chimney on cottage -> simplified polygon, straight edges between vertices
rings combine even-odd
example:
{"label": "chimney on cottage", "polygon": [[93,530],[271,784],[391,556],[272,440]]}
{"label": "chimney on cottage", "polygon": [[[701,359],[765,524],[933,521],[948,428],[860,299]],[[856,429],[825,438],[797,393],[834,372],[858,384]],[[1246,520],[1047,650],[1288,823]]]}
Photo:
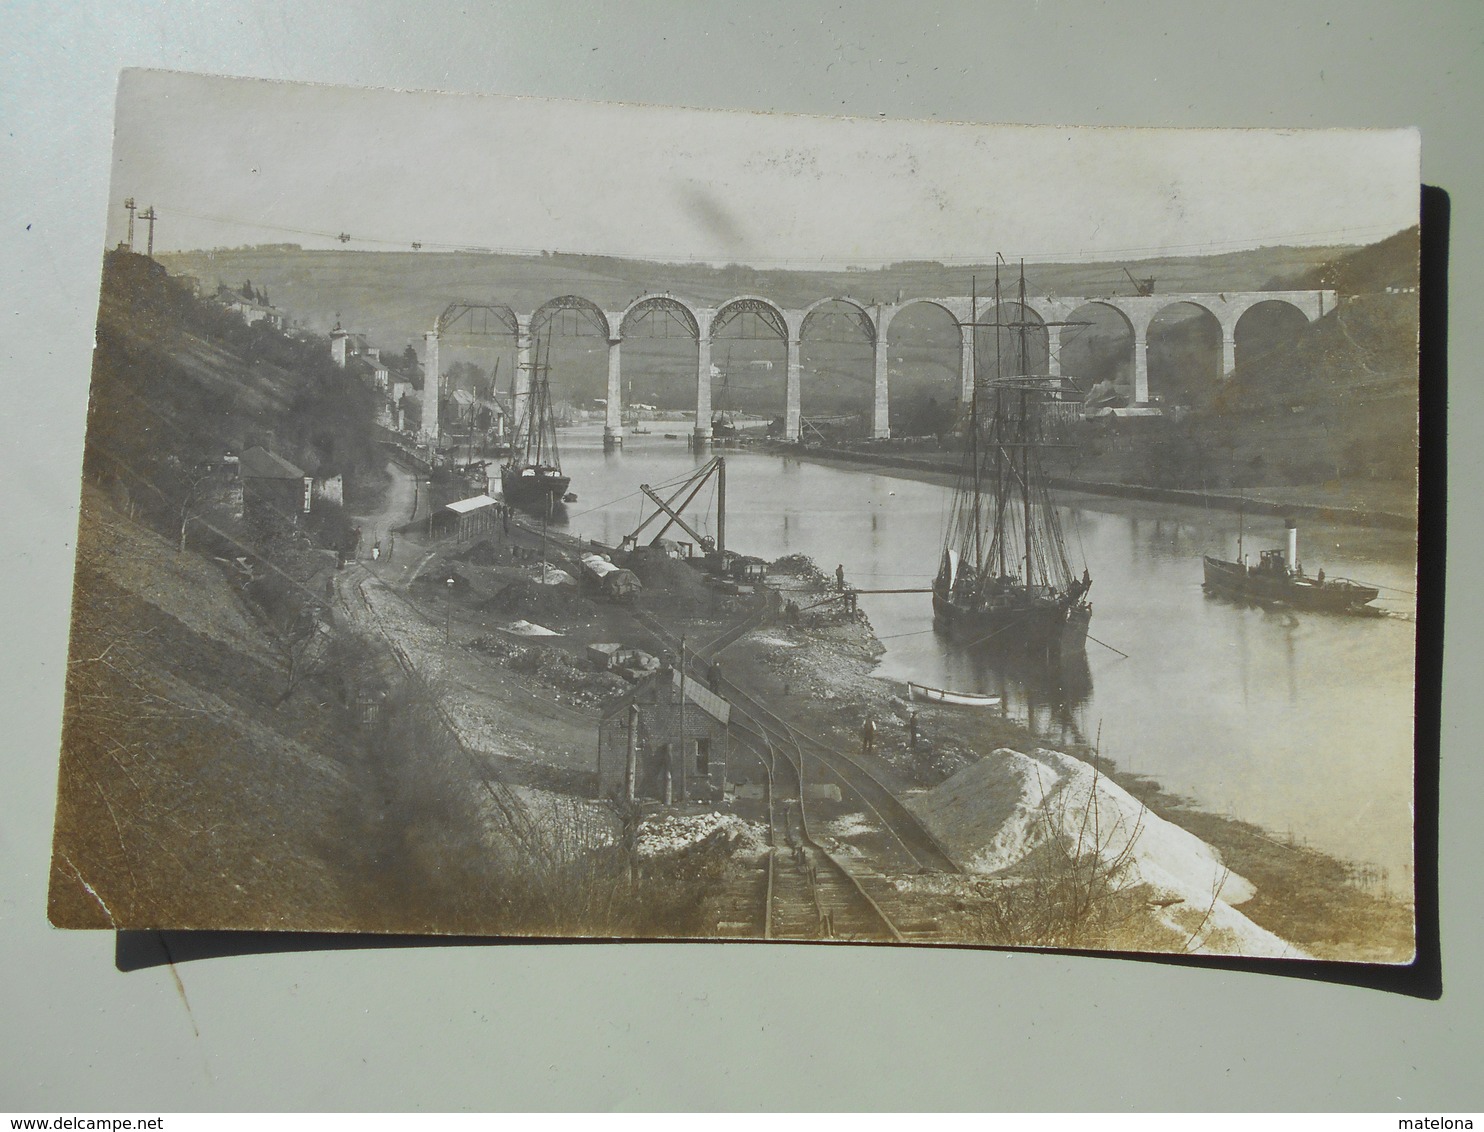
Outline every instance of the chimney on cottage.
{"label": "chimney on cottage", "polygon": [[347,343],[349,336],[342,328],[338,318],[329,336],[332,358],[337,366],[343,369],[347,363]]}

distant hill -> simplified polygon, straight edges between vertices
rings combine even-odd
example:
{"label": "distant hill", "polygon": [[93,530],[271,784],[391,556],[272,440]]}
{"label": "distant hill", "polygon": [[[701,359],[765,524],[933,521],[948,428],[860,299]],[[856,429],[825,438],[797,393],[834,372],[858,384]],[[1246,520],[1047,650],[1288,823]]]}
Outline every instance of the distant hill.
{"label": "distant hill", "polygon": [[[817,271],[766,270],[737,265],[721,267],[563,254],[535,256],[471,253],[308,251],[277,246],[175,253],[157,257],[174,273],[190,274],[206,284],[251,282],[269,290],[275,302],[313,329],[328,331],[337,317],[384,345],[401,344],[426,332],[449,302],[458,299],[498,300],[526,312],[555,296],[578,293],[607,309],[618,309],[643,293],[668,291],[697,302],[715,302],[743,294],[760,294],[786,306],[800,306],[830,295],[849,295],[866,302],[895,300],[899,296],[968,295],[976,278],[981,295],[989,292],[995,270],[992,264],[954,266],[914,261],[873,270]],[[1258,290],[1294,285],[1348,250],[1340,247],[1271,247],[1212,256],[1162,257],[1127,263],[1036,264],[1027,266],[1028,281],[1034,294],[1106,296],[1133,293],[1123,266],[1137,277],[1154,277],[1159,291]]]}
{"label": "distant hill", "polygon": [[[887,303],[900,297],[987,294],[992,290],[994,265],[949,266],[916,260],[875,270],[815,271],[762,270],[736,264],[720,267],[562,254],[527,256],[475,253],[308,251],[278,246],[182,253],[159,256],[172,272],[193,276],[209,289],[219,282],[261,288],[307,328],[324,333],[338,320],[386,349],[423,348],[422,336],[452,300],[500,301],[526,313],[555,296],[578,294],[609,310],[622,308],[645,292],[667,292],[710,305],[743,294],[759,294],[786,306],[798,307],[832,295]],[[1100,297],[1133,293],[1123,266],[1138,278],[1155,278],[1157,292],[1277,289],[1301,285],[1347,252],[1341,248],[1271,247],[1213,256],[1162,257],[1130,263],[1034,264],[1026,269],[1032,294]],[[893,398],[910,418],[929,401],[950,402],[956,396],[958,373],[957,335],[946,314],[916,307],[893,329]],[[869,347],[843,318],[812,331],[805,343],[805,414],[868,413],[872,400]],[[681,409],[694,405],[695,347],[687,332],[652,322],[623,343],[627,399]],[[728,408],[774,416],[783,413],[784,346],[766,328],[733,326],[730,339],[714,343],[712,360],[728,377],[726,392],[716,391]],[[569,314],[553,336],[551,373],[557,396],[581,403],[606,395],[607,345],[597,330]],[[508,379],[516,360],[508,335],[481,339],[452,337],[444,343],[445,363],[462,359]],[[1090,382],[1112,375],[1116,365],[1109,360],[1079,376]],[[1094,344],[1102,332],[1095,328],[1084,334]]]}
{"label": "distant hill", "polygon": [[1291,479],[1332,481],[1385,480],[1407,489],[1416,489],[1419,307],[1416,287],[1418,246],[1415,228],[1379,245],[1339,258],[1312,273],[1313,285],[1335,286],[1345,295],[1337,309],[1307,328],[1293,342],[1243,362],[1207,402],[1203,414],[1215,432],[1227,431],[1237,460],[1258,458],[1262,449],[1277,456]]}
{"label": "distant hill", "polygon": [[1414,226],[1376,244],[1346,252],[1300,275],[1292,285],[1296,287],[1332,288],[1344,295],[1383,293],[1389,288],[1400,289],[1417,286],[1420,262],[1419,227]]}

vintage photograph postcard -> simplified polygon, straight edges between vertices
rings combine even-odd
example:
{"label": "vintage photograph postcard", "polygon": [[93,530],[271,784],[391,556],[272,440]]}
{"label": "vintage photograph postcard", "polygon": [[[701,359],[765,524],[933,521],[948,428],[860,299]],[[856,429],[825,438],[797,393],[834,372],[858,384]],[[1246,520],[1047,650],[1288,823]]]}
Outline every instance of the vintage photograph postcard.
{"label": "vintage photograph postcard", "polygon": [[266,929],[600,939],[765,940],[1040,948],[1406,963],[1415,955],[1413,799],[1418,418],[1419,138],[1415,131],[1086,129],[806,117],[313,86],[132,70],[121,76],[84,462],[49,915],[65,928]]}

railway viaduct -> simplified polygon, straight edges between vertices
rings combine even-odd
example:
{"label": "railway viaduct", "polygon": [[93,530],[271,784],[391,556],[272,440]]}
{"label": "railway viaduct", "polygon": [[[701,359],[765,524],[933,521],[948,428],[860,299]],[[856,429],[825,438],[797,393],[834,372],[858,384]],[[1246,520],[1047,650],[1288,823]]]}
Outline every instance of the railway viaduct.
{"label": "railway viaduct", "polygon": [[[695,434],[699,441],[710,438],[712,346],[717,336],[735,320],[748,315],[787,344],[784,436],[798,441],[801,428],[801,348],[806,328],[826,308],[848,312],[873,352],[874,390],[871,436],[889,437],[888,353],[892,321],[906,308],[923,303],[948,313],[960,333],[960,398],[967,401],[972,385],[975,300],[969,297],[913,298],[891,303],[864,303],[847,296],[830,296],[803,308],[786,308],[762,296],[740,295],[714,307],[701,306],[666,292],[642,295],[620,310],[606,310],[584,297],[569,295],[551,299],[526,316],[498,302],[451,302],[425,336],[425,374],[436,403],[440,381],[439,342],[450,333],[513,335],[517,354],[516,395],[526,389],[532,369],[532,345],[554,316],[572,310],[609,344],[605,445],[623,443],[622,343],[645,320],[658,315],[676,322],[697,342]],[[1167,293],[1147,296],[1026,298],[1022,321],[1040,320],[1047,342],[1051,376],[1059,376],[1061,325],[1090,306],[1109,308],[1119,315],[1132,336],[1134,401],[1148,401],[1148,341],[1150,324],[1165,309],[1182,303],[1205,310],[1221,326],[1223,377],[1235,369],[1237,326],[1249,311],[1260,304],[1279,303],[1298,309],[1311,323],[1335,307],[1337,294],[1331,290]],[[427,444],[437,440],[437,413],[426,415],[421,439]],[[979,326],[993,316],[994,306],[978,300]],[[1015,302],[1002,298],[1000,309],[1019,310]]]}

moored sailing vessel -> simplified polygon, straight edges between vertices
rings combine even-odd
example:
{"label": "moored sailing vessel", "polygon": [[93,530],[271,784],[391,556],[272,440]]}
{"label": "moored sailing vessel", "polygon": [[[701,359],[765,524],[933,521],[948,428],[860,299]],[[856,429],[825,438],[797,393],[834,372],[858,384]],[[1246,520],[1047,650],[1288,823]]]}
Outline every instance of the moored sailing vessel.
{"label": "moored sailing vessel", "polygon": [[536,365],[524,397],[516,396],[516,424],[509,455],[501,468],[501,485],[507,504],[543,515],[551,515],[567,496],[571,478],[562,473],[550,396],[549,373],[550,343],[548,339],[545,365]]}
{"label": "moored sailing vessel", "polygon": [[[1004,377],[1000,361],[1001,329],[1017,330],[1019,370],[1026,368],[1025,284],[1022,271],[1017,320],[1003,323],[998,278],[995,291],[996,375],[981,383],[974,368],[964,458],[933,591],[935,625],[962,643],[1056,659],[1084,652],[1092,610],[1086,596],[1093,580],[1085,565],[1079,578],[1073,573],[1041,454],[1046,445],[1043,428],[1044,410],[1062,388],[1058,378],[1020,374]],[[976,294],[971,321],[978,327]]]}

